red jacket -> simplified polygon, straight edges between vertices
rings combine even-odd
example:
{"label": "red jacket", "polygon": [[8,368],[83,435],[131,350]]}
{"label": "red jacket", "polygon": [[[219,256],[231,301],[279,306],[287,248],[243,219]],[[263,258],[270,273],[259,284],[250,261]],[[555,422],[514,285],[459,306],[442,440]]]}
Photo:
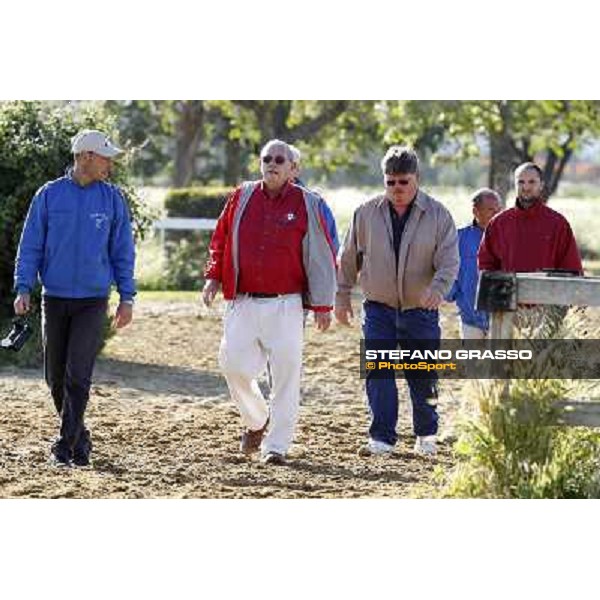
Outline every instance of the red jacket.
{"label": "red jacket", "polygon": [[[335,262],[333,253],[325,231],[325,225],[318,207],[319,198],[307,190],[289,184],[303,196],[308,218],[306,235],[302,241],[302,254],[303,266],[306,279],[304,298],[304,306],[318,312],[331,311],[336,287]],[[204,273],[207,279],[213,279],[221,282],[224,299],[230,300],[234,298],[238,290],[239,262],[239,229],[241,217],[254,193],[260,193],[259,182],[249,182],[238,189],[230,196],[218,221],[209,246],[209,257]],[[276,277],[277,273],[269,273],[269,277]],[[281,268],[287,268],[284,263]]]}
{"label": "red jacket", "polygon": [[526,209],[515,206],[496,215],[487,226],[478,253],[478,265],[480,270],[515,272],[533,272],[550,268],[576,270],[583,274],[582,263],[575,239],[569,224],[562,215],[539,201],[530,208]]}
{"label": "red jacket", "polygon": [[275,198],[270,198],[259,185],[253,193],[240,222],[238,251],[239,273],[237,287],[238,293],[303,294],[308,286],[303,264],[302,242],[307,230],[307,213],[301,189],[287,184]]}

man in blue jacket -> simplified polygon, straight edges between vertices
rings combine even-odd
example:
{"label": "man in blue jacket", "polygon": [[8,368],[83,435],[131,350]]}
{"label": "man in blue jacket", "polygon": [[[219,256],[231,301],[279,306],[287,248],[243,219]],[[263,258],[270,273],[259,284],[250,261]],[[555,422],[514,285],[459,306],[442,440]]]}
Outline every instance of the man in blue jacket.
{"label": "man in blue jacket", "polygon": [[485,228],[490,221],[501,209],[501,203],[499,195],[493,190],[487,188],[483,188],[475,192],[471,200],[474,220],[471,225],[458,229],[460,263],[460,269],[456,280],[446,299],[457,304],[461,321],[461,339],[485,339],[489,328],[489,316],[487,312],[475,310],[478,279],[477,253]]}
{"label": "man in blue jacket", "polygon": [[22,315],[30,310],[30,295],[39,277],[42,284],[42,320],[45,378],[61,420],[60,433],[51,450],[51,458],[55,465],[89,465],[91,446],[90,434],[84,423],[84,415],[88,400],[94,363],[100,345],[111,285],[115,281],[121,300],[116,310],[114,324],[118,329],[130,323],[133,315],[135,249],[128,207],[119,188],[106,182],[111,172],[113,158],[122,152],[102,132],[86,129],[73,138],[74,167],[64,176],[41,187],[33,198],[24,226],[18,250],[15,267],[15,314]]}
{"label": "man in blue jacket", "polygon": [[[324,221],[330,244],[336,257],[340,246],[336,222],[332,210],[322,196],[316,190],[311,190],[318,194],[320,198],[319,208]],[[301,164],[301,153],[298,148],[290,144],[289,146],[293,156],[294,160],[292,167],[293,182],[302,187],[307,187],[300,178]]]}

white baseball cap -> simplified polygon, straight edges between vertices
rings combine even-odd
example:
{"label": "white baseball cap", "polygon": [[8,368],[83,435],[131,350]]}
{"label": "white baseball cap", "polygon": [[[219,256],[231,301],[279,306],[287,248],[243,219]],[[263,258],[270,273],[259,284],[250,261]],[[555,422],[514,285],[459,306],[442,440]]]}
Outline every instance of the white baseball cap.
{"label": "white baseball cap", "polygon": [[121,149],[114,145],[104,133],[96,130],[83,130],[76,134],[72,139],[72,150],[73,154],[78,154],[82,152],[92,152],[104,157],[111,158],[123,152]]}

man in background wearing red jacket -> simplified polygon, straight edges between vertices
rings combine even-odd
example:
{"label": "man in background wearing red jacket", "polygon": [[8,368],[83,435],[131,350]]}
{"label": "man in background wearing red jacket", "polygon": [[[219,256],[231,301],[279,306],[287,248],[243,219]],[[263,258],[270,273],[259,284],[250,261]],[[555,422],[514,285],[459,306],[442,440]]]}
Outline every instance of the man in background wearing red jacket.
{"label": "man in background wearing red jacket", "polygon": [[[545,269],[564,269],[583,274],[581,259],[573,233],[566,218],[546,205],[543,193],[543,173],[539,166],[532,162],[525,162],[515,169],[515,184],[517,196],[515,206],[496,215],[487,226],[478,253],[478,264],[480,271],[533,272]],[[520,319],[520,327],[532,325],[539,321],[540,311],[530,311],[529,319]],[[547,307],[546,314],[555,312],[564,315],[566,310],[562,307]]]}
{"label": "man in background wearing red jacket", "polygon": [[529,162],[521,165],[515,170],[515,183],[517,195],[515,206],[500,213],[492,219],[485,232],[478,254],[479,270],[518,272],[532,272],[544,269],[567,269],[582,272],[581,260],[575,239],[570,226],[565,217],[547,206],[543,199],[543,181],[541,168],[534,163]]}
{"label": "man in background wearing red jacket", "polygon": [[[335,264],[316,194],[291,183],[293,154],[287,143],[273,139],[263,147],[260,157],[262,180],[244,183],[233,192],[220,216],[210,244],[203,298],[206,305],[210,305],[220,287],[228,304],[224,319],[224,330],[219,357],[231,395],[239,408],[245,429],[241,443],[241,451],[248,454],[261,450],[265,464],[283,464],[293,438],[299,410],[304,308],[314,311],[316,327],[323,332],[330,324],[336,285]],[[269,405],[259,389],[256,379],[269,361],[273,382]]]}

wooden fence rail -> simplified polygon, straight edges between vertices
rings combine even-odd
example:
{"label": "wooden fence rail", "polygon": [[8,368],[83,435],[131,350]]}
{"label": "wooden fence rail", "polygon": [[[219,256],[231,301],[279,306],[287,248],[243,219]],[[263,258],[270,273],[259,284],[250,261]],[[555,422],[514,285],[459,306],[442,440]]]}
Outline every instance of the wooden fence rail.
{"label": "wooden fence rail", "polygon": [[[514,331],[514,316],[519,304],[575,306],[600,306],[600,277],[567,276],[563,273],[557,274],[541,272],[531,273],[508,273],[482,272],[480,278],[478,293],[478,308],[488,310],[491,314],[490,335],[491,339],[512,339]],[[560,400],[553,405],[558,411],[557,425],[600,427],[600,401],[591,400]]]}

